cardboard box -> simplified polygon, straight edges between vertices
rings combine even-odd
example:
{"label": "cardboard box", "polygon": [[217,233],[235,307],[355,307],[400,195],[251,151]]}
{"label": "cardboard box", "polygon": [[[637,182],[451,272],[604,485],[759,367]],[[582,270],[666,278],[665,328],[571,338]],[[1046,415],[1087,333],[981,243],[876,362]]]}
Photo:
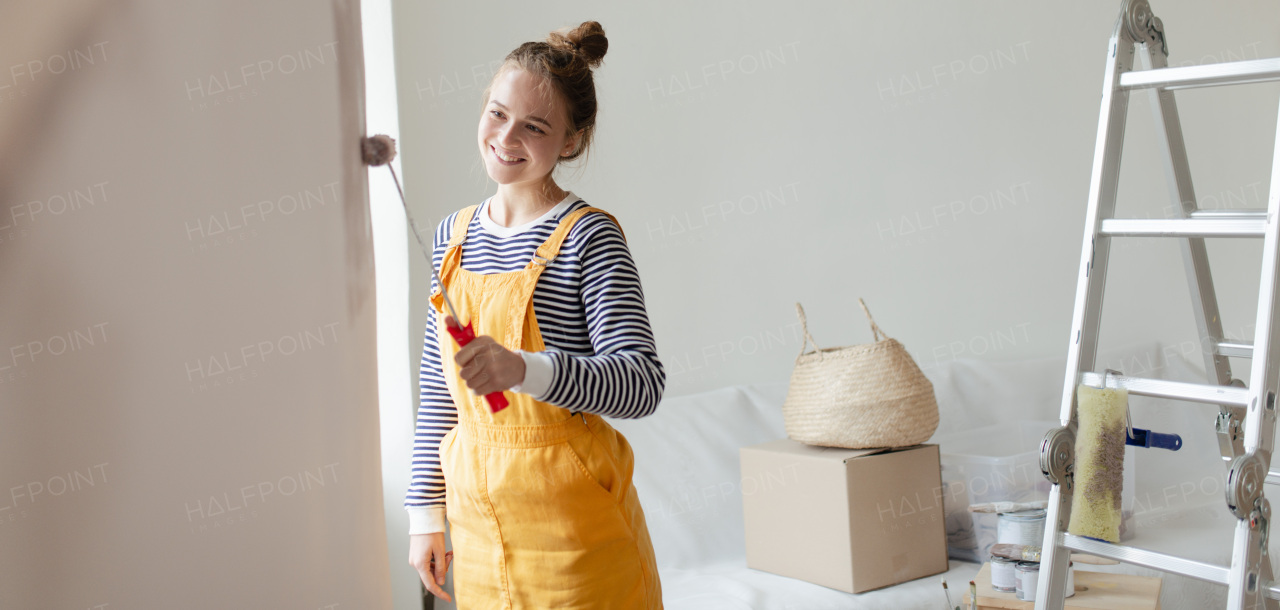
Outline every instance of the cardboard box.
{"label": "cardboard box", "polygon": [[859,593],[947,571],[948,567],[938,445],[922,445],[896,450],[855,450],[812,446],[786,439],[740,448],[743,502],[748,567],[810,582],[850,593]]}

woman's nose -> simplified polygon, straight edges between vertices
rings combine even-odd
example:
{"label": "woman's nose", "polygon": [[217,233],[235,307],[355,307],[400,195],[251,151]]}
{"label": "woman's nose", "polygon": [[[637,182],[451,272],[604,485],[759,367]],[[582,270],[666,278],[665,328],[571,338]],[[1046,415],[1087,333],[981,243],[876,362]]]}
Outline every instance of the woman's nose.
{"label": "woman's nose", "polygon": [[509,121],[500,128],[499,137],[499,142],[506,143],[512,143],[516,141],[516,137],[517,135],[514,121]]}

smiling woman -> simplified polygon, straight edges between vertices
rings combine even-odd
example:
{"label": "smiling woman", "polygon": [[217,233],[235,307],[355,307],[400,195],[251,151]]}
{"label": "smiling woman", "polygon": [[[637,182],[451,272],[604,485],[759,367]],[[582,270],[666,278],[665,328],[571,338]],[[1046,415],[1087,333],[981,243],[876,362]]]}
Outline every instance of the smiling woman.
{"label": "smiling woman", "polygon": [[[441,588],[451,564],[443,536],[447,519],[454,550],[454,587],[460,607],[592,608],[597,607],[662,608],[661,589],[649,532],[632,477],[636,465],[629,441],[603,418],[640,418],[654,413],[667,380],[650,328],[638,272],[620,227],[612,216],[557,185],[551,174],[560,163],[581,157],[589,149],[595,128],[596,100],[592,69],[600,64],[609,44],[599,23],[587,22],[566,33],[553,33],[546,41],[524,43],[508,55],[486,90],[477,131],[477,144],[489,177],[499,185],[495,196],[448,216],[436,229],[432,262],[440,271],[433,285],[420,372],[421,401],[413,460],[413,480],[405,504],[410,516],[410,561],[431,593],[453,602]],[[472,323],[477,337],[461,349],[437,328]],[[492,412],[480,397],[505,390],[510,407]],[[444,289],[461,319],[445,316]]]}

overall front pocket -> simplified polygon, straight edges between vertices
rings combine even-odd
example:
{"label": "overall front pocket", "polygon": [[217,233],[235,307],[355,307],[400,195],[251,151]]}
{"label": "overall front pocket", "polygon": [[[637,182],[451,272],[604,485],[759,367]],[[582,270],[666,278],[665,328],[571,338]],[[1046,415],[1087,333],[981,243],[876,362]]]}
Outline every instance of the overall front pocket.
{"label": "overall front pocket", "polygon": [[483,478],[488,500],[504,533],[511,527],[526,532],[518,542],[547,550],[569,551],[610,545],[633,537],[611,486],[616,480],[611,464],[605,456],[593,453],[589,434],[582,434],[569,441],[534,447],[489,447],[485,457]]}

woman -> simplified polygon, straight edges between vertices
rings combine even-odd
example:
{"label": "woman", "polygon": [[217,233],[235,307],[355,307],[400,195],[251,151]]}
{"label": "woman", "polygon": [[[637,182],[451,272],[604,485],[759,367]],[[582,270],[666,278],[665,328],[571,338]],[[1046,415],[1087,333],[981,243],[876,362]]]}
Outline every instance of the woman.
{"label": "woman", "polygon": [[[487,173],[499,185],[495,196],[450,215],[436,228],[433,258],[460,321],[448,315],[439,286],[434,281],[420,372],[420,398],[412,480],[405,504],[411,518],[410,561],[431,593],[452,602],[442,587],[449,564],[443,534],[447,519],[455,552],[454,589],[463,608],[661,608],[661,590],[649,534],[632,478],[634,457],[628,441],[601,417],[638,418],[654,412],[666,382],[644,305],[638,273],[616,219],[558,186],[551,175],[558,164],[586,155],[595,129],[596,100],[591,70],[600,64],[609,44],[599,23],[587,22],[567,33],[553,32],[545,42],[527,42],[510,53],[485,92],[477,140]],[[438,325],[454,325],[471,323],[478,338],[462,349]],[[510,406],[493,413],[482,396],[504,390]]]}

